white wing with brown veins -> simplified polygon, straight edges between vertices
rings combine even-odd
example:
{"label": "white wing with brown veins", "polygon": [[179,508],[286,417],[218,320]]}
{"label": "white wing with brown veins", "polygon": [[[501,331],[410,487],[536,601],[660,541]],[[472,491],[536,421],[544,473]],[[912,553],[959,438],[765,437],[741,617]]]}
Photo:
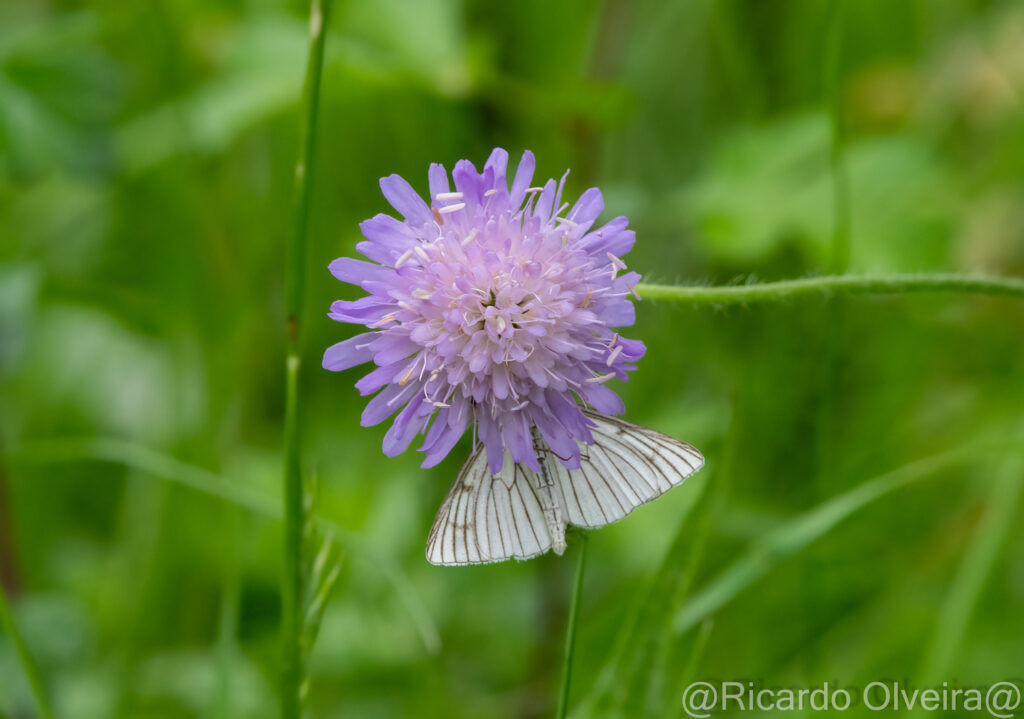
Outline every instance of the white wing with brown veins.
{"label": "white wing with brown veins", "polygon": [[595,529],[623,518],[634,509],[678,485],[701,468],[705,459],[694,447],[642,426],[587,411],[595,443],[582,447],[581,468],[568,471],[548,449],[540,450],[541,473],[511,462],[507,453],[500,473],[490,473],[484,452],[478,452],[465,463],[437,515],[427,540],[427,561],[440,565],[460,565],[529,559],[552,549],[560,555],[564,549],[566,525]]}

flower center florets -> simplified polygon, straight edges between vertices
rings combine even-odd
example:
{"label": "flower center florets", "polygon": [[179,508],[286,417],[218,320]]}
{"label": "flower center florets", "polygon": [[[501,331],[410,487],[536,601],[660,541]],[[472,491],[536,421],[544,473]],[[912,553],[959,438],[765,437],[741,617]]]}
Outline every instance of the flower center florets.
{"label": "flower center florets", "polygon": [[[561,368],[589,353],[585,346],[586,325],[596,319],[584,310],[593,292],[585,286],[592,261],[565,241],[564,233],[542,232],[530,236],[511,225],[502,235],[489,234],[464,243],[453,233],[426,244],[418,268],[409,271],[410,297],[401,323],[410,330],[410,338],[423,348],[423,367],[445,373],[451,390],[469,377],[471,384],[498,372],[500,379],[492,385],[491,399],[516,401],[528,380],[561,385],[565,380]],[[467,385],[464,394],[480,394]]]}

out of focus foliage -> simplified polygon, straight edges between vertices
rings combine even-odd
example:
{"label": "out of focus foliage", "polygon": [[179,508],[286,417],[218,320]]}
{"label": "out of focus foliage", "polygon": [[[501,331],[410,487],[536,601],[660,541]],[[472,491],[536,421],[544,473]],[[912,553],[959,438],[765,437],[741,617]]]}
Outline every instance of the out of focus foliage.
{"label": "out of focus foliage", "polygon": [[[21,0],[0,5],[0,568],[61,717],[270,717],[275,712],[280,525],[250,506],[277,507],[281,457],[284,252],[306,38],[304,6],[257,2]],[[303,404],[307,465],[316,478],[318,512],[348,532],[344,564],[312,660],[311,717],[534,717],[552,711],[572,561],[565,557],[457,570],[430,567],[423,558],[424,537],[464,451],[432,470],[419,470],[415,452],[389,461],[378,450],[385,428],[360,429],[355,369],[338,377],[318,369],[319,352],[351,331],[324,316],[330,300],[351,294],[325,271],[330,259],[353,252],[360,220],[386,209],[376,178],[398,171],[423,190],[429,161],[483,160],[493,146],[535,151],[544,178],[571,166],[571,193],[599,184],[611,214],[628,214],[639,236],[629,264],[652,280],[723,283],[741,276],[778,279],[825,271],[834,227],[827,68],[830,18],[825,2],[713,0],[501,3],[478,0],[339,0],[329,32],[314,188]],[[709,464],[690,484],[591,537],[572,703],[594,716],[677,717],[681,685],[698,677],[760,679],[769,685],[929,676],[979,685],[1019,673],[1024,619],[1024,531],[1011,523],[988,561],[966,549],[992,528],[992,485],[1019,466],[994,451],[928,477],[858,511],[808,547],[778,560],[697,627],[675,635],[671,619],[696,591],[801,513],[890,469],[983,439],[1022,436],[1024,312],[1017,301],[921,295],[711,311],[643,302],[635,332],[651,349],[624,392],[630,417],[702,447]],[[838,121],[851,193],[851,271],[957,270],[1021,275],[1024,266],[1024,6],[978,0],[841,0]],[[9,644],[0,639],[0,715],[26,716],[31,699]],[[625,652],[614,644],[629,616],[638,618]],[[594,680],[613,655],[621,659],[600,692]],[[228,502],[197,490],[213,486],[251,503]]]}

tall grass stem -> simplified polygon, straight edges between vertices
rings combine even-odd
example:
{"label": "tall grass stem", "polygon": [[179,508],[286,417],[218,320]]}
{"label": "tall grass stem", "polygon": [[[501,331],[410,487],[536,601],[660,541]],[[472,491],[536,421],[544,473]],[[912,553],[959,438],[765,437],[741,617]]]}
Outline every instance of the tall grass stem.
{"label": "tall grass stem", "polygon": [[830,129],[830,170],[833,199],[833,232],[829,270],[833,274],[843,274],[849,270],[851,246],[851,198],[850,183],[844,159],[844,133],[842,109],[842,83],[843,13],[842,0],[832,0],[829,7],[825,71],[825,84],[829,109]]}
{"label": "tall grass stem", "polygon": [[44,719],[52,719],[53,715],[38,667],[15,621],[12,610],[2,583],[0,583],[0,628],[9,638],[14,648],[18,661],[29,684],[39,718]]}
{"label": "tall grass stem", "polygon": [[302,601],[304,586],[302,557],[305,516],[300,448],[299,403],[299,382],[301,366],[301,324],[304,302],[310,201],[324,52],[325,26],[329,16],[330,0],[312,0],[309,25],[310,41],[302,103],[304,111],[299,138],[299,157],[295,169],[293,211],[293,233],[288,247],[286,268],[287,353],[285,375],[284,477],[283,486],[284,508],[284,556],[282,580],[282,669],[280,693],[280,711],[282,719],[298,719],[301,715],[301,690],[304,679],[304,660],[302,648]]}
{"label": "tall grass stem", "polygon": [[[818,418],[811,435],[814,450],[813,481],[808,483],[813,502],[817,504],[834,491],[845,488],[845,479],[840,475],[845,445],[837,440],[842,434],[842,413],[839,409],[839,388],[846,364],[848,296],[830,297],[824,307],[824,321],[829,329],[816,338],[813,352],[820,357],[819,390],[815,401]],[[824,77],[823,82],[830,126],[829,171],[832,194],[832,233],[829,256],[824,269],[831,274],[842,275],[849,271],[853,241],[851,228],[852,206],[851,187],[846,164],[843,101],[844,0],[830,0],[826,16]],[[800,593],[800,610],[807,618],[820,615],[823,602],[836,591],[837,565],[827,545],[816,543],[809,553],[808,562],[803,565],[803,581],[818,591]],[[817,668],[826,669],[827,659],[819,654],[820,648],[814,644],[802,656],[804,669],[810,676]]]}

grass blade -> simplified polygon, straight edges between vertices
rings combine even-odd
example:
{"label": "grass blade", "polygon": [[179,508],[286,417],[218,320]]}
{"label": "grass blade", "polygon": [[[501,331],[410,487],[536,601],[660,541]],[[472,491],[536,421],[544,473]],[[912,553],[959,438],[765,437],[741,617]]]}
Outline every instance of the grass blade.
{"label": "grass blade", "polygon": [[[279,500],[203,468],[196,467],[132,442],[110,438],[80,439],[39,441],[19,447],[8,456],[11,462],[23,464],[46,464],[87,461],[107,462],[124,466],[160,479],[184,486],[204,494],[221,499],[260,515],[281,520],[283,513]],[[426,650],[431,654],[439,653],[441,644],[439,630],[428,609],[408,578],[396,564],[380,554],[358,534],[343,528],[330,519],[314,515],[311,520],[343,549],[375,569],[391,585],[414,625]]]}
{"label": "grass blade", "polygon": [[972,540],[965,553],[951,588],[936,620],[935,631],[921,675],[920,686],[936,683],[946,676],[967,632],[973,611],[1014,524],[1024,485],[1024,462],[1014,457],[1003,467],[990,488],[985,510]]}
{"label": "grass blade", "polygon": [[755,549],[735,562],[686,603],[675,615],[672,624],[672,632],[679,635],[697,625],[767,573],[776,562],[801,550],[861,509],[897,489],[964,460],[969,453],[968,448],[960,448],[917,461],[865,482],[855,488],[829,500],[803,514],[759,540]]}
{"label": "grass blade", "polygon": [[0,628],[10,639],[14,647],[17,658],[30,687],[37,711],[40,719],[52,719],[53,715],[38,667],[16,623],[2,583],[0,583]]}

